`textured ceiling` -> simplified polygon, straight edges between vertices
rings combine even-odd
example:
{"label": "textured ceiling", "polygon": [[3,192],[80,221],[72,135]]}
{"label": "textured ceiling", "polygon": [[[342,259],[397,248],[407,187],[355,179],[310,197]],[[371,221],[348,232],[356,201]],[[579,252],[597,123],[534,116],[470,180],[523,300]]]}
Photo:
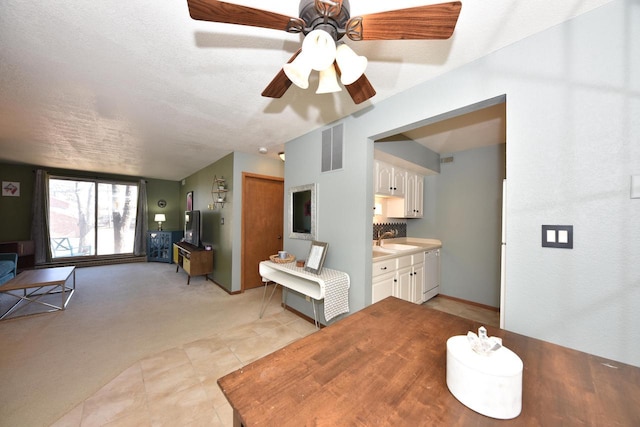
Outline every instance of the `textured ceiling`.
{"label": "textured ceiling", "polygon": [[[363,104],[355,105],[345,90],[338,94],[316,95],[313,80],[308,91],[292,86],[281,99],[261,98],[260,93],[300,45],[301,36],[267,29],[193,21],[189,16],[186,0],[161,0],[28,2],[23,0],[3,0],[0,6],[0,161],[176,180],[180,180],[233,151],[257,153],[259,147],[267,147],[273,156],[290,140],[535,33],[611,1],[599,0],[534,1],[465,0],[454,36],[446,41],[387,41],[347,42],[355,51],[370,58],[366,75],[379,94]],[[351,0],[351,16],[439,2],[422,0]],[[233,2],[297,17],[298,2],[246,0]],[[432,139],[446,139],[447,130],[416,132],[422,143],[436,143]]]}

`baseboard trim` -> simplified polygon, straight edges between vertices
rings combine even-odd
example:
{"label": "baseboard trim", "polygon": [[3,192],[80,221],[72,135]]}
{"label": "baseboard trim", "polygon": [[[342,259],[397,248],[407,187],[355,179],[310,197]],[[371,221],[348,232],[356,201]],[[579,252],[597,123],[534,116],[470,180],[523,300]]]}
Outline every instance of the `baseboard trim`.
{"label": "baseboard trim", "polygon": [[56,260],[43,264],[39,264],[34,267],[36,269],[56,267],[73,266],[77,268],[97,266],[120,264],[130,263],[147,262],[147,257],[143,256],[107,257],[84,258],[80,257],[76,258],[66,258],[62,260]]}
{"label": "baseboard trim", "polygon": [[440,293],[438,296],[447,299],[467,304],[475,306],[481,308],[496,312],[500,312],[500,308],[487,305],[459,298],[446,295]]}
{"label": "baseboard trim", "polygon": [[[281,307],[299,317],[309,322],[310,323],[315,325],[314,319],[302,313],[287,305],[286,307],[283,303],[281,303]],[[323,323],[318,322],[319,328],[321,329],[325,327],[327,326],[322,324]]]}

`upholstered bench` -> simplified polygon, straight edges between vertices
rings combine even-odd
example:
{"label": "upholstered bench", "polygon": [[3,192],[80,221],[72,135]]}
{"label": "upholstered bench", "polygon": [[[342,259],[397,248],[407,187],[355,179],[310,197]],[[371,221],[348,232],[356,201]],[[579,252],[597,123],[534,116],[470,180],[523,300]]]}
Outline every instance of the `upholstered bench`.
{"label": "upholstered bench", "polygon": [[16,276],[17,265],[17,261],[18,257],[16,253],[0,253],[0,285],[8,281]]}

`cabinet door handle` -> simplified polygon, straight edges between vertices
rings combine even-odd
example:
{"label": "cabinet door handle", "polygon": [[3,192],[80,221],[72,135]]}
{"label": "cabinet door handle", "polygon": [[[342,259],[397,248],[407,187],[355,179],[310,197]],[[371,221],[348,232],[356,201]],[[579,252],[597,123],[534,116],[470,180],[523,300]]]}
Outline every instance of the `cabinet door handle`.
{"label": "cabinet door handle", "polygon": [[382,267],[381,270],[387,270],[387,267]]}

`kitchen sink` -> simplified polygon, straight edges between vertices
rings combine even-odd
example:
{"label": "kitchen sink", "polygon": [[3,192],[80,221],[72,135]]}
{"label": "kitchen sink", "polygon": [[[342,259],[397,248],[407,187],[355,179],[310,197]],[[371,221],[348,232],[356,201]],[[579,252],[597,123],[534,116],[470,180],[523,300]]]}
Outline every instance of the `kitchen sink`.
{"label": "kitchen sink", "polygon": [[377,257],[384,256],[392,254],[397,254],[409,250],[420,249],[423,247],[414,245],[395,243],[388,243],[381,246],[373,246],[373,258]]}
{"label": "kitchen sink", "polygon": [[388,243],[384,244],[383,242],[383,245],[379,247],[375,248],[375,250],[379,250],[383,251],[387,250],[392,251],[394,253],[398,251],[410,250],[419,249],[422,247],[413,245],[396,243]]}
{"label": "kitchen sink", "polygon": [[389,255],[398,253],[398,251],[396,250],[389,250],[377,247],[373,249],[373,256],[374,258],[377,257]]}

